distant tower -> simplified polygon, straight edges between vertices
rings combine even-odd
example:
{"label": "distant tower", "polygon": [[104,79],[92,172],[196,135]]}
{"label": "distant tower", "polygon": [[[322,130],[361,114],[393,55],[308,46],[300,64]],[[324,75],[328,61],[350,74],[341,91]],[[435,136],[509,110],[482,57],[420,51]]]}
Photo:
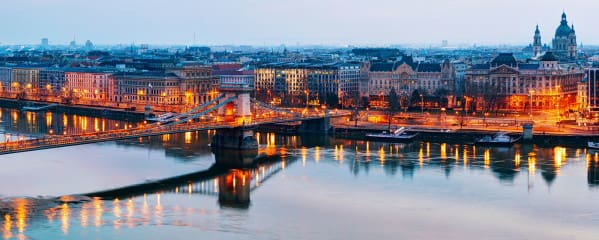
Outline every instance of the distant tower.
{"label": "distant tower", "polygon": [[85,44],[85,47],[88,51],[93,50],[94,47],[93,43],[89,40],[87,40]]}
{"label": "distant tower", "polygon": [[577,54],[576,55],[577,49],[576,36],[574,26],[572,23],[571,29],[572,29],[569,37],[568,52],[568,57],[572,58],[576,58]]}
{"label": "distant tower", "polygon": [[533,57],[537,57],[540,56],[542,47],[541,38],[541,37],[538,25],[537,24],[534,36],[533,47]]}
{"label": "distant tower", "polygon": [[77,47],[76,40],[75,36],[73,36],[73,40],[69,43],[69,45],[71,48],[75,48]]}
{"label": "distant tower", "polygon": [[44,49],[48,48],[49,44],[49,42],[48,38],[42,38],[41,41],[40,46],[43,50]]}

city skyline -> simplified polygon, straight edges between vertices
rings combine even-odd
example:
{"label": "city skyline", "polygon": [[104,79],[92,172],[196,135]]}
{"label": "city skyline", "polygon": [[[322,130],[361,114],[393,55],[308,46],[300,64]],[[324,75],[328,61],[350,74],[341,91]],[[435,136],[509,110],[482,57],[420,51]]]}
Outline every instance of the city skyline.
{"label": "city skyline", "polygon": [[559,23],[562,11],[566,11],[569,23],[575,25],[579,41],[586,45],[599,45],[599,35],[593,28],[592,16],[592,5],[599,4],[589,0],[580,0],[567,4],[557,0],[523,2],[514,0],[495,2],[482,2],[470,0],[405,2],[379,0],[366,2],[333,0],[323,1],[310,0],[297,2],[266,0],[248,2],[244,1],[200,2],[186,0],[160,1],[135,1],[119,2],[112,0],[97,2],[83,2],[71,0],[54,0],[50,1],[34,0],[17,1],[9,0],[5,5],[8,10],[0,19],[0,44],[39,44],[41,38],[48,38],[51,45],[64,45],[75,39],[81,46],[87,39],[96,44],[144,43],[159,45],[179,44],[184,45],[251,45],[260,46],[286,44],[291,45],[330,45],[334,46],[357,45],[382,45],[401,44],[426,46],[431,45],[440,45],[443,40],[447,40],[450,46],[462,45],[526,45],[531,44],[535,26],[539,25],[544,44],[549,44]]}

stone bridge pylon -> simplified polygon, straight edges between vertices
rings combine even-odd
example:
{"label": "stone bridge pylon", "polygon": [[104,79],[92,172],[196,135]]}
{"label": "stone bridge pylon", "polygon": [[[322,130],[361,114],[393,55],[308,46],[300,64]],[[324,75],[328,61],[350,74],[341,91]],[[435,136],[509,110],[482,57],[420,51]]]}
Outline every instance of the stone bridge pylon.
{"label": "stone bridge pylon", "polygon": [[225,99],[235,98],[234,100],[217,109],[217,118],[227,121],[233,121],[237,123],[237,127],[226,128],[217,130],[215,135],[211,138],[211,146],[214,148],[222,148],[242,150],[258,150],[258,143],[254,135],[253,128],[245,125],[251,123],[252,119],[250,94],[253,89],[253,79],[246,76],[223,76],[220,82],[219,91],[223,94]]}

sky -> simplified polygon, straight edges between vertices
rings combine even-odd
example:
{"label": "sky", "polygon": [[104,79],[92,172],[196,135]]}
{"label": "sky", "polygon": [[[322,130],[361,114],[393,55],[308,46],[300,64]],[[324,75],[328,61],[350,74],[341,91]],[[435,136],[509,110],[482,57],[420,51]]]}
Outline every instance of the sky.
{"label": "sky", "polygon": [[67,44],[74,39],[80,44],[90,39],[94,44],[134,43],[198,45],[250,45],[263,46],[284,44],[289,45],[306,45],[317,44],[326,45],[383,46],[396,44],[427,45],[440,45],[442,40],[447,40],[450,45],[465,44],[469,45],[526,44],[532,43],[535,24],[539,25],[543,42],[549,44],[560,21],[562,11],[567,12],[569,24],[574,23],[579,43],[599,45],[599,37],[597,12],[599,0],[362,0],[135,0],[2,0],[0,15],[0,44],[38,44],[41,38],[48,38],[51,44]]}

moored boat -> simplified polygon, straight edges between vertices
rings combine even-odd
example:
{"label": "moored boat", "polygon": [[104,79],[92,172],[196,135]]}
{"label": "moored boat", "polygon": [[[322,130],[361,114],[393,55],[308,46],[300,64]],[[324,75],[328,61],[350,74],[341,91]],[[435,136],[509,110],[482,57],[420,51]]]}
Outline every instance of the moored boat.
{"label": "moored boat", "polygon": [[517,142],[521,139],[521,136],[511,136],[506,133],[502,132],[499,132],[492,136],[488,135],[476,140],[476,144],[485,145],[509,145],[513,144]]}
{"label": "moored boat", "polygon": [[599,142],[588,141],[587,143],[587,147],[593,149],[599,149]]}
{"label": "moored boat", "polygon": [[370,134],[366,134],[367,139],[373,140],[392,141],[408,141],[414,139],[418,134],[418,132],[410,132],[407,128],[403,127],[400,128],[391,133],[383,132],[384,133]]}
{"label": "moored boat", "polygon": [[55,107],[59,105],[55,104],[48,104],[50,105],[36,106],[25,106],[20,109],[24,111],[36,112],[50,109]]}

